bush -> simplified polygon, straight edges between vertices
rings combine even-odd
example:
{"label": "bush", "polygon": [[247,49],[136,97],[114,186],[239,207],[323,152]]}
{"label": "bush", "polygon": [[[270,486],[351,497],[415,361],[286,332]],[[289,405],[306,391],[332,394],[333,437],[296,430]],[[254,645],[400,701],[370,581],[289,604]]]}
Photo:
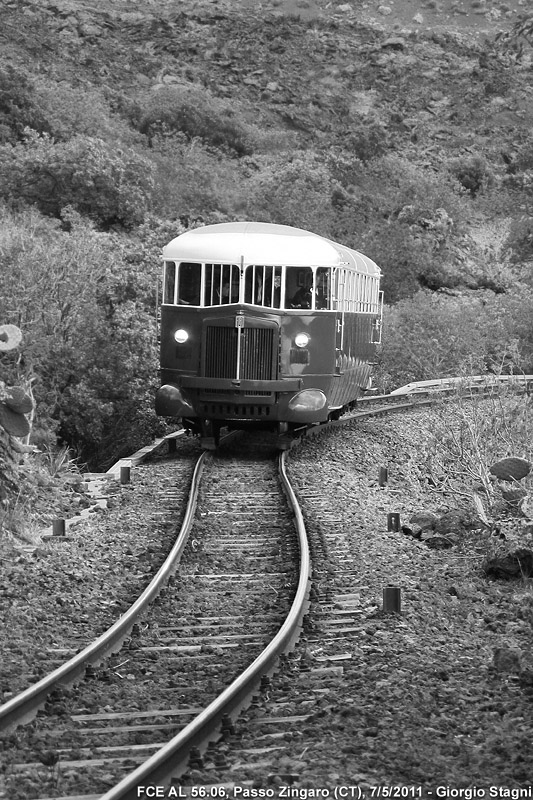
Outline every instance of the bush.
{"label": "bush", "polygon": [[385,308],[382,353],[377,379],[385,391],[410,382],[466,374],[483,374],[488,371],[496,373],[529,372],[533,369],[533,334],[530,317],[532,293],[518,286],[512,295],[475,294],[455,297],[420,291],[414,297]]}
{"label": "bush", "polygon": [[384,289],[387,302],[392,303],[410,296],[421,286],[434,289],[456,285],[457,279],[448,267],[450,246],[461,229],[461,221],[465,216],[465,200],[458,184],[452,179],[447,171],[431,172],[415,166],[396,156],[388,155],[364,165],[354,161],[351,170],[337,162],[336,171],[350,181],[350,203],[335,217],[335,237],[365,253],[379,264],[384,273]]}
{"label": "bush", "polygon": [[370,118],[371,119],[356,119],[350,127],[350,131],[343,141],[343,146],[362,162],[365,163],[384,155],[390,146],[389,136],[386,128],[379,120]]}
{"label": "bush", "polygon": [[0,142],[15,142],[24,138],[24,131],[27,126],[42,131],[46,130],[46,124],[35,97],[33,84],[28,75],[23,71],[10,66],[0,67]]}
{"label": "bush", "polygon": [[197,86],[191,87],[164,87],[152,92],[142,101],[142,109],[138,123],[139,130],[152,141],[157,135],[166,132],[182,132],[190,139],[198,138],[211,146],[230,150],[240,155],[250,154],[252,150],[249,129],[235,116],[235,112],[230,104],[212,96],[208,90]]}
{"label": "bush", "polygon": [[234,159],[224,158],[219,152],[207,147],[198,139],[190,141],[183,133],[155,137],[152,143],[151,157],[156,169],[156,183],[158,190],[154,197],[154,213],[166,218],[175,218],[182,214],[203,215],[213,212],[224,214],[232,214],[238,209],[242,193],[242,184],[239,163]]}
{"label": "bush", "polygon": [[243,211],[248,217],[262,221],[289,225],[309,230],[322,235],[331,236],[336,212],[335,205],[337,191],[341,188],[319,156],[312,153],[299,151],[279,158],[259,157],[250,162],[249,166],[253,171],[245,187],[245,196],[243,200]]}
{"label": "bush", "polygon": [[101,92],[87,87],[75,87],[64,81],[52,83],[37,78],[34,83],[33,102],[39,107],[41,122],[40,126],[27,122],[28,126],[41,133],[48,132],[57,141],[66,141],[78,135],[98,138],[114,144],[118,141],[127,144],[132,144],[136,139],[141,140],[141,136],[130,128],[128,124],[118,115],[114,114],[109,104]]}
{"label": "bush", "polygon": [[[513,220],[506,243],[506,248],[510,250],[513,261],[518,262],[530,262],[533,258],[533,217],[529,216],[524,216]],[[526,279],[529,279],[531,285],[533,285],[531,273],[531,266],[527,263],[525,267],[526,275]]]}
{"label": "bush", "polygon": [[157,385],[156,290],[160,269],[160,246],[170,238],[168,228],[142,230],[143,240],[135,243],[117,234],[99,232],[72,209],[65,216],[70,232],[62,231],[60,223],[43,217],[33,208],[16,214],[0,207],[0,255],[8,280],[0,283],[0,307],[5,309],[6,322],[18,322],[24,334],[19,359],[2,357],[1,370],[14,382],[31,381],[37,405],[34,430],[39,442],[49,442],[56,436],[69,445],[81,459],[96,469],[153,437],[162,427],[153,410],[153,398]]}
{"label": "bush", "polygon": [[468,158],[460,158],[449,161],[449,170],[454,177],[472,197],[475,197],[480,191],[491,183],[493,178],[486,161],[482,157],[475,156]]}
{"label": "bush", "polygon": [[27,203],[36,205],[43,213],[58,217],[64,207],[71,206],[105,226],[117,223],[127,226],[136,225],[142,221],[148,209],[154,187],[152,163],[131,149],[115,150],[99,139],[79,135],[67,142],[56,143],[51,137],[27,129],[25,142],[0,147],[0,191],[3,198],[10,201],[22,200]]}
{"label": "bush", "polygon": [[430,240],[422,235],[417,235],[406,226],[396,221],[390,224],[383,222],[374,224],[369,231],[362,234],[357,248],[377,262],[383,273],[382,286],[387,303],[394,303],[410,297],[419,290],[421,286],[435,290],[450,283],[441,259],[434,251]]}

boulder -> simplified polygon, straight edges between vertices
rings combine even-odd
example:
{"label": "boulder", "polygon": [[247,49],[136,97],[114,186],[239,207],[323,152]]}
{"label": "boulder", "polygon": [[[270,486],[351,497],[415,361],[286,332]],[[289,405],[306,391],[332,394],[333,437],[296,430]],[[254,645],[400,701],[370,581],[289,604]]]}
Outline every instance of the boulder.
{"label": "boulder", "polygon": [[440,550],[449,548],[458,543],[459,538],[453,535],[446,536],[438,535],[432,535],[424,539],[425,544],[431,549],[435,549]]}
{"label": "boulder", "polygon": [[520,674],[521,670],[521,651],[507,646],[495,648],[493,656],[493,666],[497,672],[505,674]]}
{"label": "boulder", "polygon": [[510,505],[515,508],[519,508],[524,498],[528,497],[528,491],[520,487],[513,488],[506,489],[502,489],[501,494],[503,499]]}
{"label": "boulder", "polygon": [[421,526],[415,523],[411,523],[408,525],[402,525],[401,530],[404,534],[412,537],[416,539],[421,539],[422,530]]}
{"label": "boulder", "polygon": [[415,513],[411,516],[409,521],[411,527],[417,525],[420,531],[433,530],[439,519],[437,515],[430,511],[423,510]]}
{"label": "boulder", "polygon": [[382,49],[400,50],[404,50],[406,45],[405,39],[401,37],[390,37],[384,41],[381,45]]}
{"label": "boulder", "polygon": [[436,534],[445,536],[461,534],[478,526],[479,524],[478,520],[468,513],[460,510],[452,510],[440,516],[435,524],[434,529]]}
{"label": "boulder", "polygon": [[509,580],[517,578],[529,577],[533,576],[533,550],[523,547],[519,547],[502,554],[490,557],[487,557],[483,563],[482,568],[487,575],[497,578]]}
{"label": "boulder", "polygon": [[525,459],[516,457],[510,457],[499,460],[489,468],[490,473],[500,480],[511,482],[520,480],[528,475],[531,470],[531,463]]}

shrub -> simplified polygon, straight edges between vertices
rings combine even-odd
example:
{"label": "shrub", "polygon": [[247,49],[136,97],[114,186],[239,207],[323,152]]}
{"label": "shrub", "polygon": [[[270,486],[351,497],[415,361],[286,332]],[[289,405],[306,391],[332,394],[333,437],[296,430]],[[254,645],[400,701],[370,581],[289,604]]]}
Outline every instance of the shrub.
{"label": "shrub", "polygon": [[[529,216],[524,216],[513,220],[506,243],[506,248],[510,250],[512,259],[516,262],[527,262],[533,260],[533,217]],[[531,282],[531,271],[530,264],[526,264],[526,269]]]}
{"label": "shrub", "polygon": [[434,289],[456,285],[457,279],[448,266],[448,250],[455,237],[461,230],[461,220],[465,215],[465,201],[460,188],[447,171],[431,172],[415,166],[396,156],[388,155],[364,165],[356,161],[351,165],[335,163],[336,173],[344,175],[344,181],[350,180],[351,202],[335,217],[335,237],[365,253],[379,264],[384,273],[384,289],[387,302],[392,303],[410,296],[421,286]]}
{"label": "shrub", "polygon": [[492,179],[492,175],[485,160],[477,155],[469,158],[462,158],[454,159],[449,162],[449,169],[451,173],[455,178],[472,197],[475,197],[481,190],[491,183]]}
{"label": "shrub", "polygon": [[[457,392],[445,406],[445,411],[438,408],[428,411],[423,440],[422,468],[417,470],[437,492],[454,497],[464,503],[465,498],[472,502],[477,517],[487,527],[504,528],[515,539],[517,528],[516,524],[508,524],[513,515],[523,516],[516,498],[526,498],[532,487],[531,477],[520,483],[497,482],[490,467],[504,457],[517,457],[526,461],[532,458],[529,433],[533,407],[531,399],[526,393],[517,393],[512,385],[502,385],[487,398],[472,394],[467,387],[458,386]],[[518,541],[523,547],[526,530],[518,528]]]}
{"label": "shrub", "polygon": [[336,211],[334,205],[339,184],[334,180],[329,170],[320,157],[312,153],[300,151],[280,158],[264,157],[255,158],[253,163],[254,171],[246,184],[243,210],[247,216],[258,220],[295,226],[323,235],[331,236]]}
{"label": "shrub", "polygon": [[343,142],[343,146],[355,156],[356,158],[365,163],[380,157],[385,154],[389,147],[389,136],[386,128],[379,120],[371,119],[356,119],[352,125],[350,125],[350,130]]}
{"label": "shrub", "polygon": [[114,114],[102,92],[86,87],[75,87],[64,81],[52,83],[36,78],[34,85],[33,100],[40,110],[41,125],[27,123],[29,127],[36,129],[40,133],[48,132],[57,141],[66,141],[80,134],[86,136],[102,139],[110,143],[120,142],[131,144],[137,139],[142,139],[119,115]]}
{"label": "shrub", "polygon": [[206,147],[200,139],[189,140],[181,133],[155,137],[152,143],[151,157],[156,169],[156,183],[158,190],[154,197],[154,212],[166,218],[174,218],[184,213],[196,215],[217,212],[224,214],[233,214],[239,206],[242,190],[239,163],[234,159],[224,158],[220,152]]}
{"label": "shrub", "polygon": [[12,201],[20,200],[35,205],[45,214],[59,217],[61,209],[69,205],[104,225],[117,223],[129,226],[141,223],[149,205],[154,186],[152,163],[131,149],[114,150],[102,140],[80,135],[67,142],[56,143],[51,137],[27,129],[25,142],[0,147],[0,192],[4,199]]}
{"label": "shrub", "polygon": [[144,246],[117,234],[98,232],[76,212],[70,210],[64,215],[70,232],[63,231],[59,222],[44,218],[33,208],[16,214],[0,208],[0,254],[8,280],[0,283],[0,307],[5,309],[6,322],[18,322],[24,333],[20,360],[2,358],[2,372],[9,372],[9,378],[31,380],[37,405],[34,430],[39,443],[51,444],[56,436],[68,444],[82,460],[96,467],[124,454],[126,443],[135,449],[139,441],[148,439],[162,428],[152,409],[157,380],[157,340],[155,327],[156,285],[160,269],[160,245],[170,237],[166,228],[158,238],[157,231],[143,231]]}
{"label": "shrub", "polygon": [[361,235],[357,249],[361,250],[375,261],[381,267],[383,275],[382,286],[387,303],[394,303],[412,296],[422,286],[436,290],[447,283],[447,277],[440,258],[433,251],[431,241],[421,235],[418,236],[406,226],[396,221],[391,224],[380,222],[373,225],[371,229]]}
{"label": "shrub", "polygon": [[24,138],[24,131],[27,126],[40,130],[46,130],[46,124],[40,110],[34,94],[33,84],[28,75],[23,71],[10,66],[0,67],[0,141],[13,143]]}
{"label": "shrub", "polygon": [[413,297],[385,309],[383,340],[380,368],[377,378],[385,391],[410,382],[464,374],[483,374],[488,371],[495,373],[532,370],[533,366],[533,332],[530,321],[531,293],[522,288],[519,293],[510,296],[487,293],[453,297],[421,291]]}
{"label": "shrub", "polygon": [[198,138],[212,146],[231,150],[240,155],[249,154],[252,150],[249,130],[243,122],[236,117],[235,112],[230,104],[216,98],[206,89],[195,86],[172,87],[168,86],[155,90],[142,100],[142,110],[138,124],[139,130],[151,140],[157,135],[166,132],[182,132],[190,139]]}

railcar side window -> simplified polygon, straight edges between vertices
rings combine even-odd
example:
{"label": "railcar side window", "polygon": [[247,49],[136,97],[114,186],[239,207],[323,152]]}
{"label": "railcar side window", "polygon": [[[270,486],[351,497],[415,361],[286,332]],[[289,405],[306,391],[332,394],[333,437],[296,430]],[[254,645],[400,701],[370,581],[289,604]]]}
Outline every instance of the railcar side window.
{"label": "railcar side window", "polygon": [[328,268],[318,268],[316,272],[315,293],[315,308],[319,310],[331,308],[331,270]]}
{"label": "railcar side window", "polygon": [[168,304],[174,304],[175,300],[176,266],[174,262],[166,261],[164,267],[163,303]]}
{"label": "railcar side window", "polygon": [[311,309],[313,298],[313,270],[309,267],[289,267],[286,271],[286,300],[285,304],[287,308],[294,308]]}
{"label": "railcar side window", "polygon": [[282,308],[282,266],[260,265],[254,265],[247,268],[245,280],[245,302],[272,308]]}
{"label": "railcar side window", "polygon": [[238,266],[233,264],[205,264],[204,306],[235,303],[239,302],[240,292],[240,271]]}
{"label": "railcar side window", "polygon": [[183,262],[179,264],[178,275],[178,281],[176,303],[186,305],[200,305],[201,268],[200,264]]}

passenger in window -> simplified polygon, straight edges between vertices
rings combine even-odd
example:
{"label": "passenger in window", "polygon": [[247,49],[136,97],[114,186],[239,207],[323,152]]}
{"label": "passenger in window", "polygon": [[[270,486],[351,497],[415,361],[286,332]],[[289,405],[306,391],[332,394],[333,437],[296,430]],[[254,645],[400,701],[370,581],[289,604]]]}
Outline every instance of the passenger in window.
{"label": "passenger in window", "polygon": [[264,305],[270,306],[276,308],[280,308],[281,294],[281,275],[275,275],[273,281],[273,291],[272,288],[272,281],[270,280],[265,283],[265,290]]}
{"label": "passenger in window", "polygon": [[229,281],[227,281],[223,283],[221,291],[220,301],[223,305],[224,304],[229,302],[230,286]]}
{"label": "passenger in window", "polygon": [[274,282],[273,305],[279,308],[281,299],[281,276],[277,274],[274,278]]}
{"label": "passenger in window", "polygon": [[239,277],[233,279],[231,283],[228,281],[224,282],[222,287],[221,298],[221,303],[223,304],[234,303],[238,302],[239,294]]}
{"label": "passenger in window", "polygon": [[290,308],[300,308],[307,309],[311,308],[311,301],[312,295],[310,287],[302,286],[297,291],[290,303]]}

